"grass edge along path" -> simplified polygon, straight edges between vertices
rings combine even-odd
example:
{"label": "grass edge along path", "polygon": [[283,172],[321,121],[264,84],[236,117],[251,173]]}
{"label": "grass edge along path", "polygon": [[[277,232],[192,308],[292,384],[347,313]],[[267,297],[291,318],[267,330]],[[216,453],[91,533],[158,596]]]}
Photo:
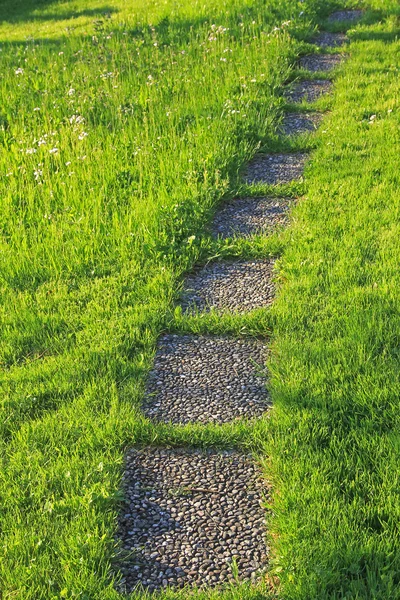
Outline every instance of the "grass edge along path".
{"label": "grass edge along path", "polygon": [[385,8],[388,19],[358,28],[352,35],[349,58],[335,84],[332,110],[319,132],[320,143],[307,174],[307,190],[291,229],[292,238],[280,262],[280,274],[283,284],[274,307],[274,339],[271,364],[273,395],[272,439],[266,445],[271,458],[275,491],[273,528],[275,572],[281,583],[280,594],[285,600],[336,599],[396,599],[400,597],[399,510],[399,353],[399,247],[400,219],[398,159],[400,110],[399,97],[400,44],[398,40],[400,11],[396,3],[371,3],[372,8]]}

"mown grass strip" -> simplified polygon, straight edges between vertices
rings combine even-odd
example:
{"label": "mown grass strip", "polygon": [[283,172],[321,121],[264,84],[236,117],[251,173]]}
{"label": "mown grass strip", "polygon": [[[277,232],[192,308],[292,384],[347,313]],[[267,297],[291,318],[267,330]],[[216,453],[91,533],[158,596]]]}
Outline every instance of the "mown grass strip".
{"label": "mown grass strip", "polygon": [[368,13],[363,26],[351,32],[350,56],[336,81],[331,111],[318,135],[319,145],[307,174],[307,190],[291,229],[292,241],[286,246],[279,270],[284,283],[274,308],[274,338],[272,360],[274,410],[272,443],[266,445],[271,453],[277,493],[275,497],[275,570],[282,582],[281,595],[288,599],[375,599],[400,598],[400,580],[398,476],[399,448],[399,290],[399,177],[398,168],[400,111],[398,106],[400,58],[399,29],[400,11],[396,3],[372,3],[374,8],[386,8],[387,15]]}

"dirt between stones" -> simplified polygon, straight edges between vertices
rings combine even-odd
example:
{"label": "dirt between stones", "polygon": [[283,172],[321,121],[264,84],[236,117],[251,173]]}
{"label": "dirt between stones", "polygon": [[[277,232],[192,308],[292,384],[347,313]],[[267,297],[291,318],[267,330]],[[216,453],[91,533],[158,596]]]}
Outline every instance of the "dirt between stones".
{"label": "dirt between stones", "polygon": [[152,591],[169,586],[176,587],[195,585],[201,588],[217,587],[234,579],[232,566],[236,563],[239,579],[256,581],[267,565],[267,548],[265,538],[265,511],[262,498],[268,498],[269,491],[251,457],[231,451],[200,451],[188,449],[175,450],[148,448],[143,450],[130,450],[126,456],[126,469],[123,481],[123,491],[126,499],[121,511],[117,538],[122,543],[118,564],[123,577],[118,587],[119,592],[129,593],[139,585]]}

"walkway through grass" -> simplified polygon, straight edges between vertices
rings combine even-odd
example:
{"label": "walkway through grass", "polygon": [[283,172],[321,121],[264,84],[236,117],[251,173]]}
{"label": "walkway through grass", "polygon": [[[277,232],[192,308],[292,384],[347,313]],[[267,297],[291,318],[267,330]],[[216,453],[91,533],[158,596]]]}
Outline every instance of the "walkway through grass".
{"label": "walkway through grass", "polygon": [[[238,186],[238,171],[259,147],[286,150],[273,131],[281,106],[279,90],[300,47],[296,39],[311,33],[309,24],[322,5],[326,15],[337,4],[310,0],[299,5],[293,0],[243,3],[231,0],[211,20],[212,7],[196,19],[192,8],[171,19],[139,27],[135,17],[90,19],[85,32],[57,30],[55,19],[48,19],[52,39],[40,28],[41,41],[20,43],[32,30],[27,9],[17,26],[4,24],[2,51],[0,135],[2,146],[0,292],[2,391],[0,495],[1,540],[0,591],[6,599],[29,600],[71,598],[112,600],[119,597],[110,579],[123,451],[128,444],[155,443],[234,446],[270,453],[266,473],[275,473],[275,573],[282,582],[282,599],[399,598],[398,503],[399,275],[399,236],[398,159],[400,43],[394,40],[400,26],[394,15],[385,22],[358,30],[353,36],[352,54],[336,84],[331,113],[324,120],[312,166],[308,169],[306,196],[296,209],[289,233],[237,244],[213,242],[202,232],[218,199]],[[158,334],[167,327],[182,331],[264,333],[274,326],[273,393],[275,416],[256,425],[189,426],[178,429],[150,425],[140,413],[139,404]],[[172,308],[180,275],[201,256],[266,256],[284,251],[279,277],[283,285],[275,308],[237,319],[185,318]],[[254,600],[274,595],[269,585],[254,590],[244,585],[224,593],[198,594],[205,598]],[[395,2],[374,0],[375,8],[396,13]],[[53,15],[66,4],[46,3]],[[301,185],[282,190],[282,195],[301,192]],[[306,135],[299,144],[313,144]],[[372,23],[385,15],[371,14]]]}

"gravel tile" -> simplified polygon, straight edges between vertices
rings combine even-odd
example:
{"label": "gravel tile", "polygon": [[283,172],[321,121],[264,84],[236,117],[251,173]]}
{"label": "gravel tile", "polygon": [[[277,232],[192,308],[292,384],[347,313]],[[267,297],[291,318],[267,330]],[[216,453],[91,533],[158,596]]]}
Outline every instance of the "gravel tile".
{"label": "gravel tile", "polygon": [[299,67],[303,69],[307,70],[311,72],[327,72],[332,70],[340,64],[344,59],[343,54],[312,54],[304,56],[299,59]]}
{"label": "gravel tile", "polygon": [[349,43],[349,39],[346,34],[342,33],[321,32],[313,39],[313,43],[322,48],[331,48],[340,47],[345,45]]}
{"label": "gravel tile", "polygon": [[292,153],[286,154],[258,155],[249,163],[245,177],[246,184],[255,183],[280,184],[289,183],[298,179],[303,175],[305,165],[309,157],[308,153]]}
{"label": "gravel tile", "polygon": [[331,92],[333,85],[332,81],[322,80],[306,80],[293,84],[286,92],[285,96],[290,102],[299,103],[304,100],[308,102],[313,102],[323,95]]}
{"label": "gravel tile", "polygon": [[227,261],[212,262],[187,277],[181,303],[183,309],[189,311],[194,308],[200,310],[207,311],[213,308],[219,311],[231,311],[239,313],[243,313],[270,305],[274,298],[275,291],[272,279],[274,260],[237,261],[233,262]]}
{"label": "gravel tile", "polygon": [[364,13],[364,10],[340,10],[331,14],[328,19],[328,22],[333,23],[341,22],[345,21],[350,22],[355,22],[361,19]]}
{"label": "gravel tile", "polygon": [[237,198],[226,202],[217,212],[214,219],[212,227],[212,232],[215,237],[219,237],[226,238],[234,236],[248,236],[270,232],[274,228],[287,222],[287,213],[291,204],[291,200],[287,198],[261,197],[257,198],[251,197],[249,198]]}
{"label": "gravel tile", "polygon": [[319,113],[286,113],[281,126],[281,130],[284,135],[297,135],[310,132],[314,132],[320,124],[323,118],[323,114]]}
{"label": "gravel tile", "polygon": [[239,339],[223,337],[180,335],[165,335],[160,339],[153,368],[149,377],[143,409],[146,416],[157,422],[171,422],[175,424],[200,423],[225,423],[242,417],[251,418],[262,415],[271,404],[266,387],[265,366],[268,350],[266,344],[259,340]]}
{"label": "gravel tile", "polygon": [[269,490],[251,457],[231,451],[201,451],[189,449],[164,449],[149,448],[142,450],[127,451],[123,488],[125,499],[119,519],[118,538],[122,546],[118,566],[124,578],[118,588],[118,592],[129,593],[141,584],[150,591],[170,587],[197,586],[201,588],[214,588],[233,580],[231,566],[235,560],[241,580],[257,580],[267,565],[268,550],[265,539],[265,510],[262,505],[263,498],[267,498]]}

